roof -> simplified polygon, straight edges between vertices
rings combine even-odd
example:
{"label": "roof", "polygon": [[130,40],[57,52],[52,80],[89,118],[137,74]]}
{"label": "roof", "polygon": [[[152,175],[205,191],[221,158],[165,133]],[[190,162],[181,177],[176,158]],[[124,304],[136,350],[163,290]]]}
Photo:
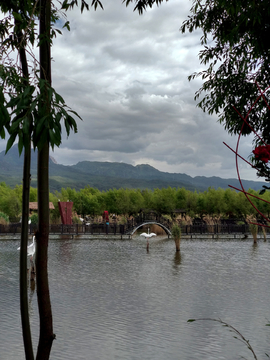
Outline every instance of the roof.
{"label": "roof", "polygon": [[[38,203],[36,202],[29,202],[29,209],[32,210],[38,210]],[[50,210],[55,209],[55,208],[52,202],[49,202],[49,208]]]}

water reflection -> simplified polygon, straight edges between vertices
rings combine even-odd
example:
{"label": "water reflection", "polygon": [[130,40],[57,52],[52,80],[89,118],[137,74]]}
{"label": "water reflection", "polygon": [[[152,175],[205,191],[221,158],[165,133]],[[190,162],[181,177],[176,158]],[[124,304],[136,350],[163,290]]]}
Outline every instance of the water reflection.
{"label": "water reflection", "polygon": [[174,260],[175,268],[179,268],[178,267],[181,263],[181,253],[182,252],[178,251],[176,253],[175,251]]}
{"label": "water reflection", "polygon": [[256,242],[252,244],[252,253],[251,251],[252,255],[252,256],[256,256],[257,252],[258,254],[257,248],[258,250],[258,242]]}
{"label": "water reflection", "polygon": [[[269,351],[268,332],[265,326],[270,295],[269,282],[265,275],[269,270],[269,262],[270,252],[269,243],[261,242],[255,247],[249,241],[181,241],[181,252],[175,252],[174,241],[163,238],[152,238],[148,254],[145,240],[138,237],[131,240],[110,240],[100,238],[92,240],[51,240],[49,246],[49,280],[54,324],[57,340],[53,345],[51,358],[55,360],[77,359],[106,360],[118,359],[193,360],[229,359],[249,356],[248,352],[233,339],[221,326],[212,322],[187,324],[189,318],[218,317],[242,331],[256,349],[259,358]],[[23,358],[23,348],[21,336],[18,294],[18,255],[14,250],[14,244],[0,242],[1,259],[0,266],[0,310],[1,325],[7,330],[0,332],[0,344],[6,344],[6,349],[1,350],[1,359],[18,360]],[[35,282],[29,278],[29,304],[33,337],[33,343],[37,345],[39,329]]]}
{"label": "water reflection", "polygon": [[71,260],[73,249],[72,243],[71,241],[61,240],[60,239],[59,246],[60,244],[59,248],[58,259],[61,258],[61,260],[68,264]]}

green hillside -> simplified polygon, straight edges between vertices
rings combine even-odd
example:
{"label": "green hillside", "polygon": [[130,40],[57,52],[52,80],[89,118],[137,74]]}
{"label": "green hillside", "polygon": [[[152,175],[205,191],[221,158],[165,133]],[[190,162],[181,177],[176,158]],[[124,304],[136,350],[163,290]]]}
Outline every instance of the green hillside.
{"label": "green hillside", "polygon": [[[198,176],[193,178],[185,174],[162,172],[149,165],[144,164],[135,166],[123,163],[109,162],[83,161],[71,166],[56,164],[50,159],[50,191],[59,190],[69,187],[79,190],[87,186],[94,187],[101,191],[105,191],[110,189],[129,188],[149,189],[173,187],[183,187],[191,191],[203,191],[208,189],[209,187],[226,189],[230,185],[239,187],[239,181],[236,179],[223,179],[219,177],[210,177]],[[22,182],[23,160],[23,156],[19,157],[17,146],[13,146],[6,155],[4,151],[0,153],[0,182],[4,182],[12,187]],[[37,173],[36,169],[37,159],[36,153],[32,150],[31,183],[32,188],[37,186]],[[248,181],[243,181],[245,189],[251,188],[255,190],[260,190],[265,183],[264,182]]]}

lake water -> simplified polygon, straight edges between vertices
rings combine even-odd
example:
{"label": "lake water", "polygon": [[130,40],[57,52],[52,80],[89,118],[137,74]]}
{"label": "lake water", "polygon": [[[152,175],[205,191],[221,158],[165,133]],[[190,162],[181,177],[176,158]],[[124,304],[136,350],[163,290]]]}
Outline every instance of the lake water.
{"label": "lake water", "polygon": [[[138,236],[130,240],[107,240],[100,237],[92,240],[50,240],[49,251],[49,274],[50,290],[56,339],[52,345],[51,360],[117,360],[205,360],[254,358],[245,345],[233,338],[233,334],[220,324],[212,321],[199,321],[187,323],[189,318],[220,318],[235,327],[250,341],[259,359],[267,359],[265,353],[270,354],[270,327],[265,326],[270,318],[269,308],[270,304],[269,270],[270,248],[269,242],[260,241],[256,247],[251,241],[231,240],[183,240],[181,244],[181,254],[175,253],[174,240],[158,237],[150,240],[150,252],[146,253],[146,241]],[[20,360],[24,358],[19,307],[19,241],[5,240],[1,239],[0,247],[0,360]],[[29,289],[29,299],[33,343],[36,350],[39,330],[37,302],[35,289]]]}

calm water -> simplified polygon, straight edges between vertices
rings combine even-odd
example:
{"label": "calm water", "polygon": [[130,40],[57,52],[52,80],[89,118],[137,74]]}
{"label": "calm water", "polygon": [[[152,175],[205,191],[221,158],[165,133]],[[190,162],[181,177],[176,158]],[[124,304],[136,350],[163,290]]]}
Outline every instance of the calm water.
{"label": "calm water", "polygon": [[[50,285],[54,322],[54,328],[57,338],[52,347],[51,360],[79,359],[84,360],[142,360],[197,360],[253,358],[245,346],[233,338],[233,334],[219,324],[211,321],[200,321],[187,324],[188,319],[205,317],[220,318],[234,326],[248,339],[255,350],[259,359],[267,359],[265,353],[270,353],[270,327],[264,326],[270,318],[269,308],[270,304],[269,270],[270,246],[268,242],[259,242],[255,248],[251,241],[212,241],[183,240],[181,246],[181,254],[175,254],[174,241],[160,238],[151,239],[149,253],[146,252],[146,244],[144,239],[135,236],[133,240],[51,240],[49,248],[49,265]],[[19,262],[18,241],[0,240],[0,360],[20,360],[24,358],[19,308],[19,273],[18,266]],[[38,316],[36,291],[29,289],[29,299],[33,342],[36,349],[38,338]]]}

